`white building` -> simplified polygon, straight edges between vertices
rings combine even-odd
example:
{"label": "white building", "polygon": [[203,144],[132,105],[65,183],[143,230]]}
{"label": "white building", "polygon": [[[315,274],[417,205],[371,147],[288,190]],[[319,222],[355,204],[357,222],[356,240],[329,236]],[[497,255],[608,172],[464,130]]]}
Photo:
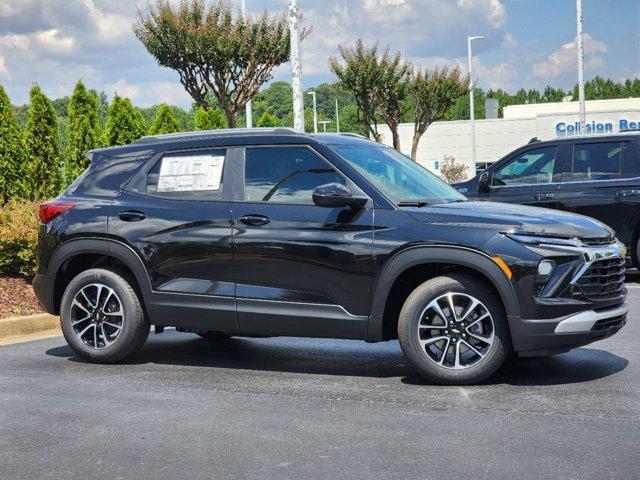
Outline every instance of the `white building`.
{"label": "white building", "polygon": [[[476,141],[476,161],[479,167],[494,162],[511,151],[527,143],[534,137],[543,140],[579,134],[578,109],[578,102],[560,102],[555,103],[516,105],[505,107],[503,112],[504,118],[475,121]],[[468,165],[468,176],[474,175],[475,167],[471,161],[470,125],[468,120],[435,122],[430,126],[421,139],[417,154],[417,162],[437,173],[445,156],[452,156],[459,162]],[[625,129],[640,129],[640,98],[586,101],[587,133],[615,133]],[[400,124],[399,131],[402,151],[406,154],[410,155],[413,132],[413,123]],[[383,142],[391,146],[391,133],[386,125],[379,125],[379,130],[383,135]]]}

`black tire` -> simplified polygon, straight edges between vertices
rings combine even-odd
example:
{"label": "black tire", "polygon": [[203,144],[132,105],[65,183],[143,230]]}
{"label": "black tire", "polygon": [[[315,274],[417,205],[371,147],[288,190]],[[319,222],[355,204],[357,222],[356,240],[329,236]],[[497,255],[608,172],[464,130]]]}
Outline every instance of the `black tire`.
{"label": "black tire", "polygon": [[[510,338],[504,310],[500,301],[493,292],[483,285],[481,281],[470,275],[452,273],[452,274],[431,279],[418,286],[407,298],[400,313],[398,325],[398,335],[403,352],[410,366],[426,379],[437,384],[460,385],[477,383],[492,375],[503,364],[511,349]],[[480,301],[489,312],[493,321],[493,341],[485,355],[475,363],[470,361],[465,368],[459,369],[446,368],[430,358],[419,342],[418,326],[421,320],[421,316],[429,303],[447,293],[457,293],[471,296]],[[442,343],[441,351],[449,352],[449,344]],[[466,352],[474,356],[473,350]],[[456,335],[460,332],[465,330],[456,330]]]}
{"label": "black tire", "polygon": [[[84,271],[71,280],[63,295],[60,310],[61,327],[66,340],[73,351],[85,360],[96,363],[117,363],[129,357],[135,353],[144,345],[149,333],[150,325],[144,314],[140,300],[132,286],[124,277],[117,273],[109,270],[96,268]],[[93,284],[101,284],[113,290],[121,304],[123,314],[121,322],[121,329],[111,344],[98,349],[92,348],[77,336],[72,323],[73,319],[72,306],[74,299],[84,287],[89,287]]]}
{"label": "black tire", "polygon": [[210,342],[220,342],[229,340],[231,338],[227,334],[217,331],[208,331],[204,333],[197,333],[197,335]]}

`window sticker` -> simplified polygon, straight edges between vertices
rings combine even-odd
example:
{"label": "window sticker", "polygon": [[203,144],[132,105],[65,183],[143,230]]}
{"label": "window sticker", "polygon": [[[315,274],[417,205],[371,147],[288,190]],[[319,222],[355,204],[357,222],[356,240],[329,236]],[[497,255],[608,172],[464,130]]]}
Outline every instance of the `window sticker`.
{"label": "window sticker", "polygon": [[165,192],[203,191],[220,190],[224,160],[224,156],[217,156],[200,155],[194,156],[167,157],[163,158],[159,175],[157,192]]}

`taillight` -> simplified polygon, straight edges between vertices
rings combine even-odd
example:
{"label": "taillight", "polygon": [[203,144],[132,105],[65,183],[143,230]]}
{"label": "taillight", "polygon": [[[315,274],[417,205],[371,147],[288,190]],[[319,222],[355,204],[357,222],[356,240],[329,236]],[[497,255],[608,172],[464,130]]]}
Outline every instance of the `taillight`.
{"label": "taillight", "polygon": [[75,206],[75,202],[64,201],[60,201],[53,200],[44,203],[40,205],[39,210],[39,217],[42,223],[46,224],[59,215],[69,210]]}

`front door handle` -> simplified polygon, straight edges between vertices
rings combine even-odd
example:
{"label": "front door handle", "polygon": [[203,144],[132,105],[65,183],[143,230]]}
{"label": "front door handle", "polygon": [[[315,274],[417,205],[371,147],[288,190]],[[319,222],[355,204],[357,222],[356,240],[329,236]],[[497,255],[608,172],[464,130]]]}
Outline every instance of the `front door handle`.
{"label": "front door handle", "polygon": [[534,194],[533,197],[534,200],[546,200],[556,198],[557,195],[553,193],[546,193],[542,194]]}
{"label": "front door handle", "polygon": [[262,226],[267,224],[270,222],[270,218],[263,215],[253,214],[248,214],[250,215],[245,215],[239,218],[239,222],[249,226]]}
{"label": "front door handle", "polygon": [[629,189],[627,190],[622,190],[618,191],[616,195],[622,197],[636,196],[640,195],[640,190],[636,189]]}
{"label": "front door handle", "polygon": [[129,210],[118,213],[118,217],[123,221],[130,222],[134,222],[142,220],[146,218],[146,214],[144,212],[133,210]]}

